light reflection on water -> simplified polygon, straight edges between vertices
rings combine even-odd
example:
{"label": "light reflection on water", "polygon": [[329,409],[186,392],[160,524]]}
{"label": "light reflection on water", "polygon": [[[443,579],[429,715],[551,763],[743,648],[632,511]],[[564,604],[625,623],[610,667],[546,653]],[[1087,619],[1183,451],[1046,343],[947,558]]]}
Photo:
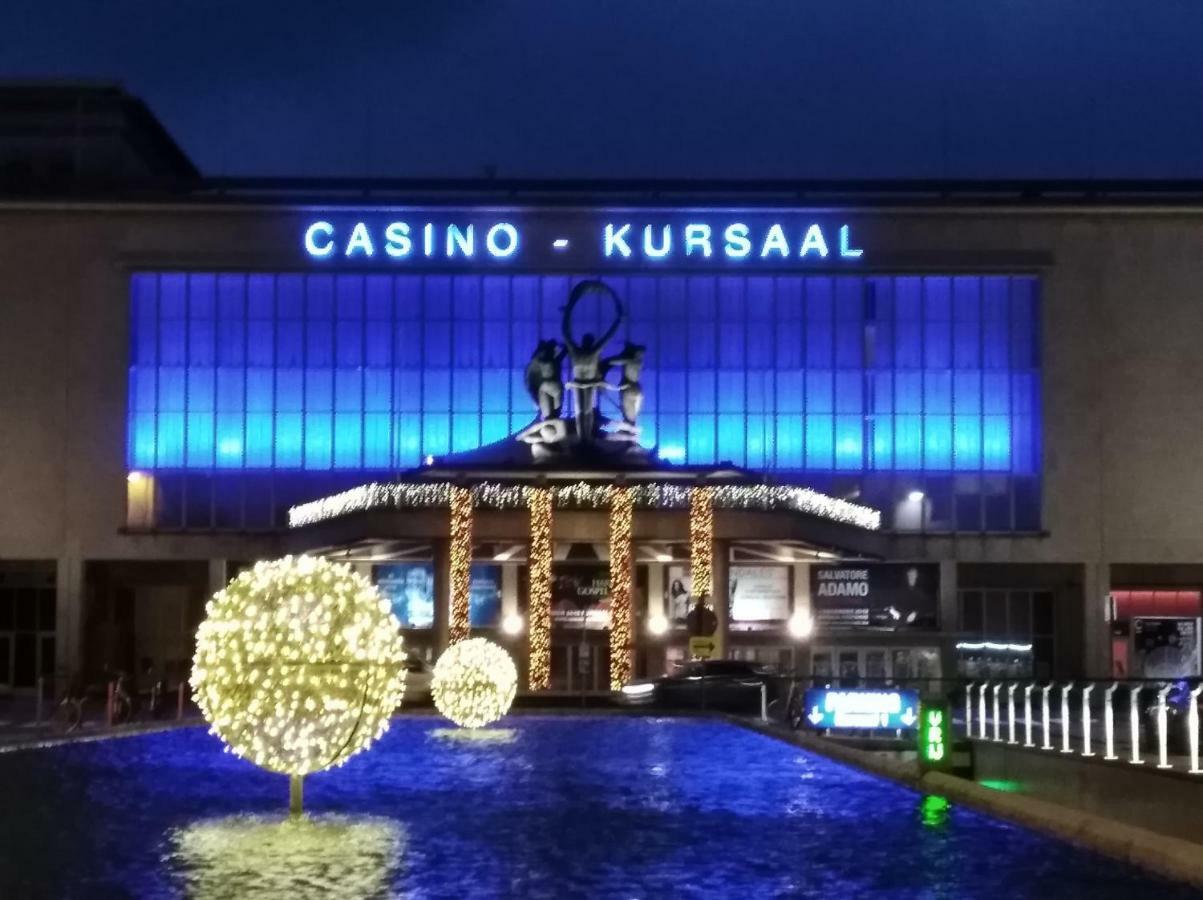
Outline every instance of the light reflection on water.
{"label": "light reflection on water", "polygon": [[430,731],[429,736],[436,740],[454,743],[471,744],[511,744],[517,739],[517,730],[510,728],[493,728],[437,728]]}
{"label": "light reflection on water", "polygon": [[404,859],[404,830],[399,823],[383,818],[353,818],[339,815],[307,816],[238,816],[202,821],[174,829],[169,836],[170,853],[163,861],[183,884],[186,896],[195,900],[224,900],[228,898],[287,898],[291,900],[325,900],[332,897],[397,897],[390,888]]}

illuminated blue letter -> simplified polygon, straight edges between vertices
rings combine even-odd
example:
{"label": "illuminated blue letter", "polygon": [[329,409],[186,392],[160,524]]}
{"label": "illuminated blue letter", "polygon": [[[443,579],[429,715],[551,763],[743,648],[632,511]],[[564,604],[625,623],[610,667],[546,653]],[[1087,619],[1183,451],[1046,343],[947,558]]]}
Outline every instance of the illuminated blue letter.
{"label": "illuminated blue letter", "polygon": [[423,228],[423,242],[424,256],[431,257],[434,251],[433,240],[433,223],[426,223]]}
{"label": "illuminated blue letter", "polygon": [[652,244],[652,226],[647,224],[644,228],[643,237],[643,250],[646,257],[653,258],[665,258],[671,251],[672,247],[671,228],[666,224],[662,229],[662,243],[658,248]]}
{"label": "illuminated blue letter", "polygon": [[631,227],[630,223],[625,223],[616,231],[613,224],[607,223],[604,229],[604,254],[607,258],[612,256],[615,249],[624,258],[630,257],[632,251],[624,238]]}
{"label": "illuminated blue letter", "polygon": [[711,240],[711,227],[706,224],[686,224],[684,231],[684,237],[685,251],[687,256],[691,255],[695,247],[701,247],[703,256],[708,258],[712,255]]}
{"label": "illuminated blue letter", "polygon": [[358,221],[353,228],[351,236],[346,245],[345,256],[352,257],[357,251],[369,257],[374,256],[374,248],[366,224]]}
{"label": "illuminated blue letter", "polygon": [[446,255],[449,259],[454,256],[456,248],[465,256],[471,258],[474,254],[474,231],[472,225],[467,225],[465,232],[455,225],[448,225],[446,235]]}
{"label": "illuminated blue letter", "polygon": [[402,258],[408,256],[412,250],[412,242],[409,236],[410,228],[408,224],[403,222],[393,222],[386,227],[385,234],[386,238],[385,251],[388,256],[395,258]]}
{"label": "illuminated blue letter", "polygon": [[[503,222],[496,224],[489,229],[486,236],[486,244],[488,251],[493,257],[502,258],[513,255],[518,248],[519,240],[518,232],[512,224]],[[505,246],[500,245],[496,239],[497,234],[506,235]]]}
{"label": "illuminated blue letter", "polygon": [[788,243],[781,225],[775,224],[768,229],[760,254],[761,259],[767,257],[770,252],[777,252],[783,257],[787,257],[789,252]]}
{"label": "illuminated blue letter", "polygon": [[843,225],[840,229],[840,256],[846,258],[857,258],[861,257],[864,249],[851,247],[850,234],[850,225]]}
{"label": "illuminated blue letter", "polygon": [[[320,258],[329,256],[334,251],[334,243],[332,237],[334,230],[332,223],[324,221],[319,221],[310,225],[305,234],[305,247],[310,256]],[[325,243],[319,244],[316,239],[319,235],[326,237]]]}
{"label": "illuminated blue letter", "polygon": [[807,230],[801,247],[800,256],[804,257],[808,255],[812,250],[817,251],[821,258],[825,258],[828,254],[828,248],[820,225],[816,224],[812,224]]}
{"label": "illuminated blue letter", "polygon": [[751,252],[752,246],[749,236],[749,230],[747,225],[742,223],[732,223],[724,231],[725,253],[728,257],[737,258],[744,258]]}

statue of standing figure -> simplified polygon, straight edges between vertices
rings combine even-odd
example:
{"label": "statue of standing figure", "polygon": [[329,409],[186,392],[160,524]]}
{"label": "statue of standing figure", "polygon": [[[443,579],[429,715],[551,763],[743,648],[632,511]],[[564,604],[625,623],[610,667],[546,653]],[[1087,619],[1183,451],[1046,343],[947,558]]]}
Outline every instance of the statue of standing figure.
{"label": "statue of standing figure", "polygon": [[540,340],[526,368],[524,380],[527,390],[539,411],[540,419],[545,420],[560,418],[564,386],[561,372],[565,351],[559,348],[556,340]]}
{"label": "statue of standing figure", "polygon": [[[595,408],[598,390],[608,386],[604,379],[604,372],[601,354],[605,344],[616,334],[624,316],[622,304],[616,293],[608,286],[599,280],[587,280],[579,283],[572,289],[567,305],[563,308],[562,332],[572,371],[572,380],[565,385],[573,391],[577,440],[590,443],[596,436],[598,428]],[[576,305],[583,297],[595,293],[608,296],[614,305],[615,318],[600,340],[587,331],[578,343],[571,333],[571,316]]]}
{"label": "statue of standing figure", "polygon": [[605,359],[604,364],[607,369],[613,366],[621,366],[621,379],[617,388],[621,393],[620,407],[622,412],[623,422],[615,430],[616,435],[621,434],[633,440],[637,438],[639,431],[637,420],[642,408],[644,397],[643,389],[639,380],[647,347],[627,341],[623,349],[618,355]]}

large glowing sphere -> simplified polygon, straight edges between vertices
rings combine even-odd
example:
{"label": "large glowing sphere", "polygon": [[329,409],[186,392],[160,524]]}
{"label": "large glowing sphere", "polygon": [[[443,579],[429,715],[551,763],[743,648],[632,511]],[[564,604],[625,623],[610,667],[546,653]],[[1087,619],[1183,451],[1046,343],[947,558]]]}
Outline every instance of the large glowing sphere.
{"label": "large glowing sphere", "polygon": [[445,651],[435,665],[431,687],[434,704],[440,713],[460,726],[476,728],[497,720],[507,713],[515,696],[518,676],[513,661],[503,648],[482,638],[474,638],[455,643]]}
{"label": "large glowing sphere", "polygon": [[371,583],[346,565],[302,555],[259,563],[236,578],[206,604],[206,617],[198,630],[192,677],[195,697],[211,728],[234,753],[266,769],[290,775],[303,775],[340,765],[382,735],[401,700],[404,680],[403,652],[399,621]]}

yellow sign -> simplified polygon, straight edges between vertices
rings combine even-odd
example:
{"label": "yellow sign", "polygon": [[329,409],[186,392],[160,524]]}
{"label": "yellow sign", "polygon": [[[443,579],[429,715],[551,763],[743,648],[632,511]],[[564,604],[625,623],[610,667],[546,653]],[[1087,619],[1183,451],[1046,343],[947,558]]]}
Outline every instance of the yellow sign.
{"label": "yellow sign", "polygon": [[695,636],[689,638],[689,653],[692,658],[703,659],[717,658],[722,656],[722,644],[717,634],[703,637]]}

